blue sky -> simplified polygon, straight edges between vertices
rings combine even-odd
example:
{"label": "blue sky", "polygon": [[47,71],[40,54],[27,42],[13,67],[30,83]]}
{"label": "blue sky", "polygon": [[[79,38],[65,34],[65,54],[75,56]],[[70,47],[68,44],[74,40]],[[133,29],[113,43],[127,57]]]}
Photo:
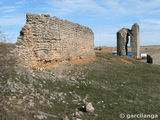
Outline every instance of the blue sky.
{"label": "blue sky", "polygon": [[94,31],[95,35],[95,46],[116,46],[116,32],[123,27],[131,28],[132,24],[136,22],[140,25],[141,33],[141,45],[160,45],[160,0],[0,0],[0,29],[7,37],[9,42],[15,43],[21,29],[25,24],[25,18],[26,13],[38,13],[36,14],[48,13],[52,16],[56,16],[60,18],[64,19],[90,27]]}

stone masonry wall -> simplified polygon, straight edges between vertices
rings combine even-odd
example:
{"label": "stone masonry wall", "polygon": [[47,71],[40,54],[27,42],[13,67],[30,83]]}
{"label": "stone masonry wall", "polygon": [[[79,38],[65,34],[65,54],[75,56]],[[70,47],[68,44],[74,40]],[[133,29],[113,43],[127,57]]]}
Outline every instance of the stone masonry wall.
{"label": "stone masonry wall", "polygon": [[61,61],[78,57],[90,56],[94,56],[95,55],[94,50],[94,34],[90,28],[74,23],[54,17],[50,17],[50,15],[46,15],[42,14],[41,16],[36,14],[32,14],[28,13],[27,15],[26,13],[26,24],[22,29],[18,38],[17,45],[18,51],[18,55],[20,59],[20,62],[28,66],[28,65],[33,66],[37,64],[37,62],[42,62],[58,61],[62,60]]}

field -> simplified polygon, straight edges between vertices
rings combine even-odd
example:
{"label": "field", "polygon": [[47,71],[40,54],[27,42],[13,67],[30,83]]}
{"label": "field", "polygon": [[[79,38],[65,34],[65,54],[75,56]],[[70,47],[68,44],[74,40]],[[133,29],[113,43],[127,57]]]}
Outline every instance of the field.
{"label": "field", "polygon": [[[160,66],[156,65],[148,64],[136,60],[129,57],[120,57],[113,55],[108,54],[108,52],[96,52],[96,60],[90,61],[86,63],[82,62],[63,62],[58,66],[54,66],[49,69],[45,70],[36,71],[27,69],[16,65],[16,60],[10,52],[14,47],[14,45],[1,45],[0,48],[0,63],[1,68],[0,73],[0,95],[2,96],[0,99],[0,119],[4,119],[10,120],[14,119],[19,120],[45,119],[50,120],[60,120],[65,118],[71,120],[75,120],[78,118],[84,120],[120,120],[120,113],[129,114],[138,114],[142,113],[147,114],[156,114],[160,116],[160,103],[159,105],[160,97]],[[84,108],[86,102],[91,102],[95,110],[94,112],[87,112]],[[41,113],[43,112],[53,115],[51,116],[46,114],[44,115]],[[82,63],[84,64],[77,64]]]}

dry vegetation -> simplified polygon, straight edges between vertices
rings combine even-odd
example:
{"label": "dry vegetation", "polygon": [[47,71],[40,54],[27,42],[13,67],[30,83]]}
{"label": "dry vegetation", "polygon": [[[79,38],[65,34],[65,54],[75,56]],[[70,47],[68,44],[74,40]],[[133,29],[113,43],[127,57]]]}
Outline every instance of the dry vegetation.
{"label": "dry vegetation", "polygon": [[[10,51],[14,49],[14,45],[10,44],[8,45],[0,45],[0,67],[1,65],[0,74],[0,95],[2,96],[0,99],[0,119],[5,120],[5,119],[10,120],[14,119],[19,120],[33,120],[35,119],[60,120],[68,117],[69,120],[74,120],[78,118],[84,120],[119,120],[119,113],[131,113],[135,114],[140,113],[149,113],[156,114],[160,115],[160,103],[159,105],[160,97],[160,68],[156,65],[152,65],[140,62],[133,59],[129,57],[120,57],[103,52],[96,52],[97,59],[86,58],[85,62],[81,59],[71,61],[61,62],[60,64],[45,70],[41,70],[37,71],[31,70],[15,65],[15,59],[13,55]],[[82,109],[86,101],[91,102],[96,111],[93,112],[88,112]],[[43,112],[47,113],[52,115],[42,114]]]}

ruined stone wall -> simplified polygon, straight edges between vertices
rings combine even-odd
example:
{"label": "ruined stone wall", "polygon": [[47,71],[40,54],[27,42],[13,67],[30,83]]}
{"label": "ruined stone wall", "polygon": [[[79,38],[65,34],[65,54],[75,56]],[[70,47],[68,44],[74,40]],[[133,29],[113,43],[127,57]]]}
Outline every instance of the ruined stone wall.
{"label": "ruined stone wall", "polygon": [[50,17],[50,15],[46,15],[42,14],[41,16],[36,14],[29,14],[29,12],[26,16],[26,24],[22,29],[18,38],[17,45],[18,51],[18,55],[20,59],[20,61],[24,63],[26,65],[36,65],[38,61],[39,62],[42,61],[46,62],[63,60],[75,58],[76,57],[93,56],[95,55],[94,50],[94,34],[90,28],[74,23],[54,17]]}

